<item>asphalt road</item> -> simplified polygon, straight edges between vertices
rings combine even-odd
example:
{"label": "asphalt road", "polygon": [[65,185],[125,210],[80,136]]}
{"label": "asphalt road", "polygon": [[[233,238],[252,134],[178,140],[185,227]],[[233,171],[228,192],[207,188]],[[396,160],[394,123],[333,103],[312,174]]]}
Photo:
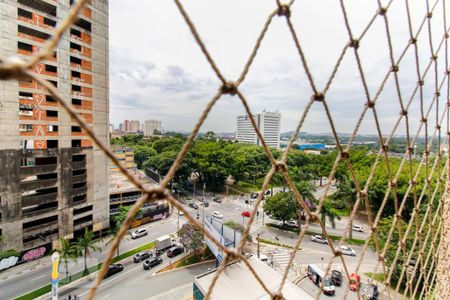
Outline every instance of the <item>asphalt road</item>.
{"label": "asphalt road", "polygon": [[[28,292],[39,288],[50,283],[51,266],[50,261],[50,257],[44,257],[34,269],[24,269],[25,265],[19,266],[1,273],[3,279],[0,279],[0,299],[12,299]],[[120,246],[121,253],[131,250],[144,244],[153,241],[158,237],[163,235],[172,233],[176,231],[176,224],[173,219],[169,219],[147,224],[141,228],[147,228],[150,233],[146,236],[134,240],[130,238],[123,241]],[[92,257],[88,259],[88,266],[93,266],[103,261],[106,256],[106,253],[109,248],[104,241],[101,245],[103,251],[93,253]],[[84,268],[84,262],[81,257],[76,263],[69,262],[69,271],[73,274],[83,270]],[[65,269],[63,265],[60,268],[61,276],[65,276]],[[18,270],[22,271],[18,275]]]}

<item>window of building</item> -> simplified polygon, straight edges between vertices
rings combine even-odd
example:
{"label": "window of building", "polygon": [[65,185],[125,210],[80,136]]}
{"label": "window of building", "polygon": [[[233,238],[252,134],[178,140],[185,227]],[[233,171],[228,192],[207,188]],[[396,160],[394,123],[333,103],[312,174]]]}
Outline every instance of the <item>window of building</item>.
{"label": "window of building", "polygon": [[86,155],[82,154],[78,154],[80,155],[73,155],[72,157],[72,161],[74,162],[78,162],[85,161],[86,157]]}
{"label": "window of building", "polygon": [[48,65],[46,63],[45,67],[45,71],[50,72],[56,73],[57,72],[57,68],[56,66]]}
{"label": "window of building", "polygon": [[86,173],[86,169],[81,169],[79,170],[73,170],[72,172],[72,176],[85,175]]}
{"label": "window of building", "polygon": [[92,27],[90,22],[84,19],[80,19],[82,18],[79,19],[74,23],[75,25],[80,27],[87,31],[91,32],[91,27]]}
{"label": "window of building", "polygon": [[81,33],[80,31],[73,28],[70,29],[70,34],[73,35],[74,35],[81,38]]}
{"label": "window of building", "polygon": [[21,33],[31,36],[46,40],[50,38],[52,36],[48,34],[31,28],[20,25],[18,25],[18,32]]}
{"label": "window of building", "polygon": [[54,216],[48,217],[32,221],[24,223],[23,223],[22,228],[25,229],[37,226],[44,226],[48,224],[59,220],[57,215]]}
{"label": "window of building", "polygon": [[29,52],[33,52],[33,46],[30,44],[29,44],[22,42],[19,41],[18,44],[18,49],[24,50]]}
{"label": "window of building", "polygon": [[76,85],[72,85],[72,91],[79,92],[81,92],[81,86]]}
{"label": "window of building", "polygon": [[34,149],[34,141],[32,140],[21,140],[20,143],[20,149]]}
{"label": "window of building", "polygon": [[72,147],[81,147],[81,140],[72,140]]}
{"label": "window of building", "polygon": [[56,99],[53,98],[53,96],[47,95],[46,96],[46,101],[49,102],[57,102]]}
{"label": "window of building", "polygon": [[36,166],[45,165],[52,165],[57,163],[57,157],[37,157],[35,158],[36,164],[35,162]]}
{"label": "window of building", "polygon": [[57,82],[52,80],[47,80],[54,85],[56,87],[58,87],[58,83]]}
{"label": "window of building", "polygon": [[50,15],[55,16],[57,15],[57,10],[56,6],[41,0],[17,0],[17,2],[21,4],[35,9]]}
{"label": "window of building", "polygon": [[35,158],[21,158],[20,162],[20,166],[22,167],[26,167],[35,166]]}
{"label": "window of building", "polygon": [[58,140],[47,140],[47,147],[48,149],[53,148],[58,148]]}
{"label": "window of building", "polygon": [[88,206],[80,208],[74,208],[73,213],[73,215],[76,215],[84,213],[92,210],[93,209],[93,205],[88,205]]}
{"label": "window of building", "polygon": [[82,46],[77,44],[73,42],[70,42],[70,48],[81,52],[82,50]]}
{"label": "window of building", "polygon": [[46,116],[49,117],[58,117],[58,111],[50,110],[46,110]]}
{"label": "window of building", "polygon": [[71,56],[70,57],[70,62],[76,64],[81,65],[81,59]]}
{"label": "window of building", "polygon": [[19,98],[22,99],[29,100],[33,100],[33,94],[31,93],[23,92],[19,92]]}
{"label": "window of building", "polygon": [[82,132],[81,127],[79,126],[71,126],[71,132]]}
{"label": "window of building", "polygon": [[32,13],[26,10],[19,8],[18,9],[18,16],[24,17],[30,19],[32,19]]}
{"label": "window of building", "polygon": [[45,24],[52,27],[56,27],[56,24],[57,22],[53,20],[46,17],[44,17],[44,24]]}
{"label": "window of building", "polygon": [[50,132],[58,132],[58,125],[47,125],[47,131]]}
{"label": "window of building", "polygon": [[77,78],[81,78],[81,73],[76,71],[71,71],[71,76]]}
{"label": "window of building", "polygon": [[82,100],[78,99],[72,99],[72,104],[75,105],[81,105],[82,104]]}
{"label": "window of building", "polygon": [[20,124],[19,127],[19,131],[22,132],[33,132],[33,125],[31,124]]}

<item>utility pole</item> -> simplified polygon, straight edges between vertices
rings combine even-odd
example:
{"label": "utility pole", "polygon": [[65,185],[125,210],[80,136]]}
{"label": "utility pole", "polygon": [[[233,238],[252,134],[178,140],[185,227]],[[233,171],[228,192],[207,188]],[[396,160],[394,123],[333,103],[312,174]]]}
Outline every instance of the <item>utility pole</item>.
{"label": "utility pole", "polygon": [[257,257],[260,258],[260,236],[264,233],[262,232],[258,232],[257,235]]}
{"label": "utility pole", "polygon": [[203,209],[203,218],[202,223],[204,222],[205,216],[205,202],[206,202],[204,197],[204,193],[206,185],[206,183],[203,183],[202,197]]}

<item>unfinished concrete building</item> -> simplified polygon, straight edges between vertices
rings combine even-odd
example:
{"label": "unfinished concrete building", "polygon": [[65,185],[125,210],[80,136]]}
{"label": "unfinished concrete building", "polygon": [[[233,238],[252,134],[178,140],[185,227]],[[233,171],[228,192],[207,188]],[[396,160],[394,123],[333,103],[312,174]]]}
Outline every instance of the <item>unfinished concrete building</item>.
{"label": "unfinished concrete building", "polygon": [[[76,122],[43,87],[33,80],[13,80],[0,83],[0,234],[4,237],[3,248],[8,249],[25,250],[45,245],[54,247],[60,237],[75,238],[83,232],[86,227],[98,233],[109,228],[108,162],[106,156],[92,142]],[[64,35],[53,57],[37,64],[34,71],[53,83],[64,97],[69,101],[103,141],[108,142],[109,107],[108,94],[108,0],[93,0],[83,9],[79,18]],[[26,59],[42,49],[44,44],[54,33],[56,27],[67,15],[73,0],[1,0],[0,5],[0,52],[2,56],[19,56]]]}

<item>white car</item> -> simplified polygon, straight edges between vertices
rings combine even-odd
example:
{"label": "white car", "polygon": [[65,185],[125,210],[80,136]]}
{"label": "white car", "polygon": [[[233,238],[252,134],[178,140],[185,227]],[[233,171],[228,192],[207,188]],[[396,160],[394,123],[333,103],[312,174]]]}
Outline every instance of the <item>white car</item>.
{"label": "white car", "polygon": [[290,220],[286,222],[286,225],[290,227],[296,228],[300,227],[298,225],[298,222],[295,220]]}
{"label": "white car", "polygon": [[364,232],[363,229],[364,228],[360,225],[358,225],[354,224],[352,227],[352,229],[353,231]]}
{"label": "white car", "polygon": [[328,244],[328,242],[323,236],[319,235],[313,235],[315,236],[311,236],[311,241],[324,244]]}
{"label": "white car", "polygon": [[131,233],[131,238],[134,239],[147,235],[148,233],[146,229],[137,229],[137,230]]}
{"label": "white car", "polygon": [[347,246],[342,246],[340,247],[342,254],[352,256],[356,256],[356,251],[351,248]]}
{"label": "white car", "polygon": [[213,212],[212,216],[219,219],[223,219],[223,214],[221,214],[221,213],[217,211],[213,211]]}

